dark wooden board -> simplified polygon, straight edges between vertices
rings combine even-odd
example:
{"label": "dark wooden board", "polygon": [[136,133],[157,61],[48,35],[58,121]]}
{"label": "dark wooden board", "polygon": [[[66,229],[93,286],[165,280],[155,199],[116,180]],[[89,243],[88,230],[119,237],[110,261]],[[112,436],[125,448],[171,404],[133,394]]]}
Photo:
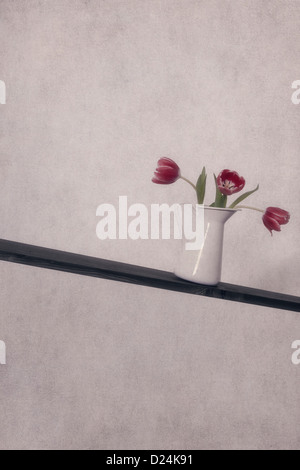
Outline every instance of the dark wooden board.
{"label": "dark wooden board", "polygon": [[191,283],[178,278],[173,273],[103,259],[61,251],[5,240],[0,240],[0,260],[71,273],[100,278],[173,291],[239,302],[292,311],[300,312],[300,297],[235,285],[222,283],[217,286],[208,286]]}

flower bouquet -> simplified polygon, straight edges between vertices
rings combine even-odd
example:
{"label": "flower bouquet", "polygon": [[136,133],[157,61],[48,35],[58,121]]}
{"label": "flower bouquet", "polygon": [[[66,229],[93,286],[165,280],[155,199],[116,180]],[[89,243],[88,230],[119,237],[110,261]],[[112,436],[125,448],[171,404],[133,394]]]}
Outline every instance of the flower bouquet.
{"label": "flower bouquet", "polygon": [[179,167],[172,159],[164,157],[158,160],[157,167],[152,182],[158,184],[171,184],[181,179],[188,183],[195,191],[197,199],[196,207],[202,207],[204,211],[204,235],[203,242],[200,248],[196,253],[192,251],[182,250],[181,254],[178,260],[175,272],[178,276],[191,281],[204,284],[215,285],[220,281],[221,275],[224,223],[237,211],[243,209],[248,209],[263,213],[262,220],[264,225],[270,232],[272,236],[274,231],[281,232],[281,226],[287,224],[290,219],[290,215],[287,211],[277,207],[268,207],[264,210],[254,207],[240,204],[259,189],[259,185],[254,189],[243,193],[232,202],[228,199],[233,195],[242,191],[246,184],[245,179],[236,172],[225,169],[220,172],[218,176],[214,175],[215,185],[216,190],[215,199],[210,205],[204,205],[206,191],[207,175],[205,167],[203,169],[196,183],[196,185],[182,175]]}

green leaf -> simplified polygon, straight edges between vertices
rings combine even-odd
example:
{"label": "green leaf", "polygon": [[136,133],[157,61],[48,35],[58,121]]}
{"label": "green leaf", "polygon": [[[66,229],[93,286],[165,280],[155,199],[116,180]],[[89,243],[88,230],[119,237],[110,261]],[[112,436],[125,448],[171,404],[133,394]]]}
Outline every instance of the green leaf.
{"label": "green leaf", "polygon": [[249,196],[255,192],[259,189],[259,184],[254,190],[247,192],[243,194],[232,203],[229,207],[230,208],[234,208],[236,206],[245,199]]}
{"label": "green leaf", "polygon": [[214,174],[215,183],[216,187],[216,195],[214,205],[211,207],[215,207],[226,208],[227,200],[227,196],[222,194],[218,187],[216,174]]}
{"label": "green leaf", "polygon": [[196,187],[197,194],[198,204],[203,204],[205,196],[206,188],[206,184],[207,176],[205,167],[204,167],[201,174],[200,175],[197,182]]}

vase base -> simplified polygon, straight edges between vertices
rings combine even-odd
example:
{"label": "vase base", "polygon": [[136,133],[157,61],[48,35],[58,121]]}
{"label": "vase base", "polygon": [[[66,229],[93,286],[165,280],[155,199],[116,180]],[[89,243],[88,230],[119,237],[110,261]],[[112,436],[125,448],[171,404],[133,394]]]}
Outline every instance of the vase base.
{"label": "vase base", "polygon": [[209,286],[216,286],[219,284],[220,280],[208,280],[200,279],[198,280],[196,279],[192,276],[187,275],[178,273],[175,270],[174,272],[175,276],[179,278],[190,282],[194,284]]}

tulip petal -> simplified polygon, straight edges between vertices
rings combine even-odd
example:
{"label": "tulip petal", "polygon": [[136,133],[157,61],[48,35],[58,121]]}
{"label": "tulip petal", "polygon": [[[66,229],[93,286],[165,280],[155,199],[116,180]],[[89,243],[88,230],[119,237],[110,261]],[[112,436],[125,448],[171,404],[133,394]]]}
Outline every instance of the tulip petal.
{"label": "tulip petal", "polygon": [[219,189],[221,193],[228,196],[238,192],[242,190],[244,188],[245,184],[246,183],[244,178],[240,176],[237,172],[228,170],[229,169],[225,169],[219,174],[217,178],[217,182]]}
{"label": "tulip petal", "polygon": [[281,230],[279,222],[275,219],[269,216],[265,213],[262,219],[265,226],[270,232],[272,236],[272,230],[274,230],[280,232]]}
{"label": "tulip petal", "polygon": [[272,217],[277,220],[279,224],[284,225],[288,223],[290,219],[290,213],[282,209],[275,207],[269,207],[266,209],[266,213],[267,215]]}
{"label": "tulip petal", "polygon": [[167,157],[163,157],[158,160],[158,166],[167,166],[173,168],[177,170],[179,170],[179,166],[171,159]]}
{"label": "tulip petal", "polygon": [[175,182],[179,179],[180,175],[180,169],[178,165],[172,160],[166,157],[164,157],[160,159],[159,158],[156,170],[152,179],[152,183],[153,182],[157,184],[171,184]]}

